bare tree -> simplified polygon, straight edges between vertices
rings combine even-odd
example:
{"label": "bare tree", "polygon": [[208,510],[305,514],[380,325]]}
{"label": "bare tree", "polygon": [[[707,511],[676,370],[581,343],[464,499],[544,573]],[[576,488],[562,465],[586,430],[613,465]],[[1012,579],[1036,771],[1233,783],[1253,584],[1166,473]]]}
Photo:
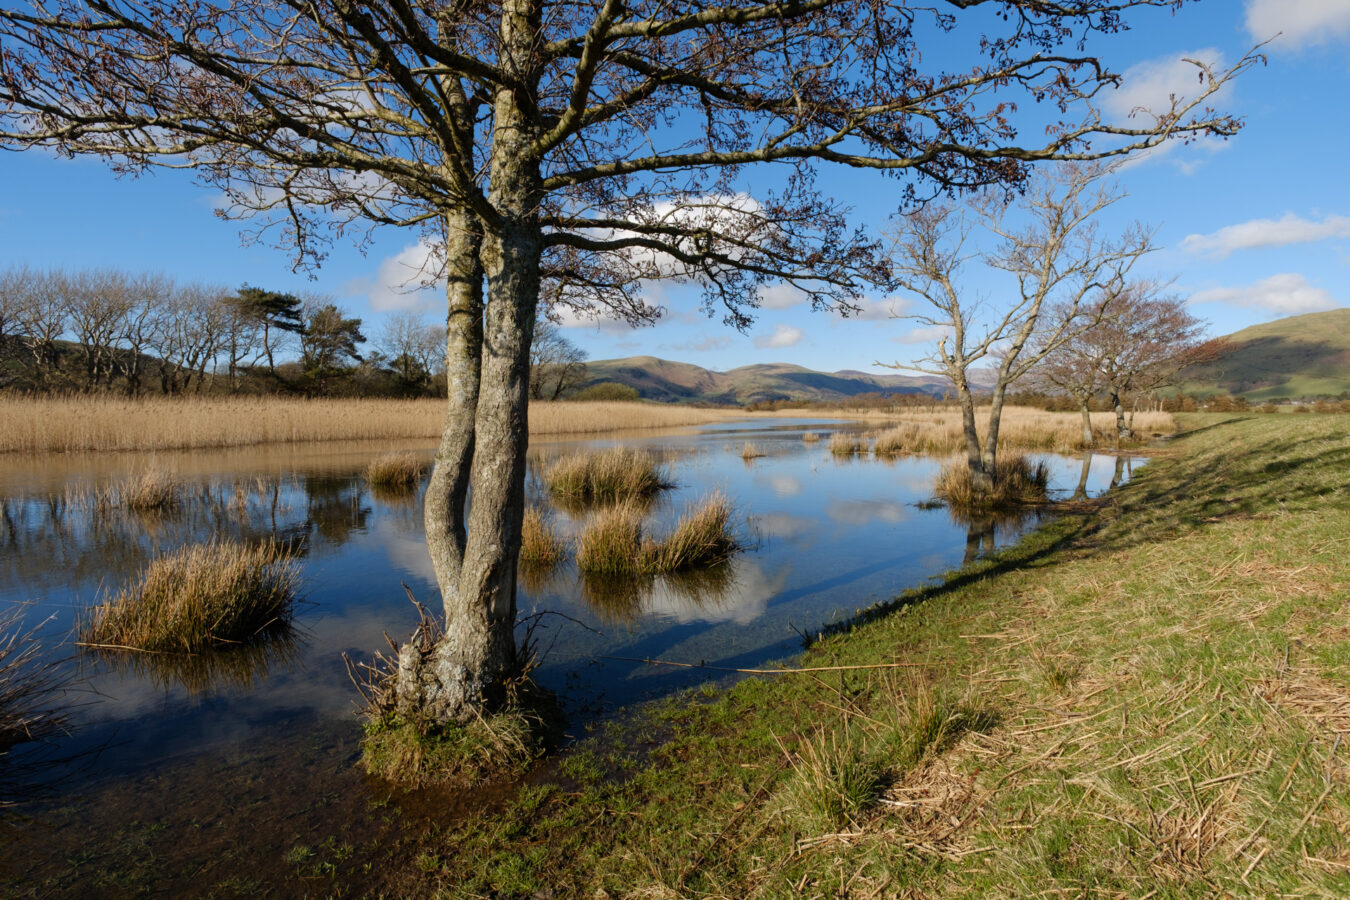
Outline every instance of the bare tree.
{"label": "bare tree", "polygon": [[143,391],[143,370],[147,354],[153,345],[159,317],[162,316],[174,288],[173,282],[164,275],[146,273],[133,278],[131,303],[124,310],[117,334],[119,350],[115,357],[118,372],[124,379],[128,395],[137,396]]}
{"label": "bare tree", "polygon": [[29,285],[39,276],[25,265],[16,265],[0,271],[0,347],[8,339],[22,336],[23,330],[21,314],[25,304]]}
{"label": "bare tree", "polygon": [[84,362],[85,388],[91,390],[110,387],[116,368],[116,343],[121,333],[124,320],[135,301],[131,277],[122,271],[110,269],[93,269],[55,274],[56,288],[66,309],[69,326],[76,339],[78,350]]}
{"label": "bare tree", "polygon": [[[1104,169],[1067,164],[1039,172],[1018,204],[1009,203],[1001,196],[985,192],[966,209],[932,205],[906,217],[892,257],[897,279],[903,288],[927,301],[932,311],[911,317],[942,334],[934,354],[906,368],[947,377],[954,385],[962,412],[967,460],[975,490],[990,491],[994,486],[1001,415],[1007,389],[1049,354],[1093,326],[1108,309],[1107,299],[1119,295],[1133,262],[1150,249],[1150,235],[1137,225],[1118,238],[1104,239],[1094,217],[1123,196],[1103,183]],[[974,258],[1012,277],[1008,303],[989,310],[960,282],[964,267]],[[997,360],[986,431],[981,443],[968,370],[983,359]],[[978,254],[967,247],[975,224],[999,241],[995,250]],[[1018,227],[1014,211],[1021,213],[1028,223]]]}
{"label": "bare tree", "polygon": [[[870,279],[885,279],[868,236],[852,231],[841,205],[813,188],[818,161],[913,175],[908,196],[918,203],[933,189],[1018,182],[1034,160],[1127,154],[1179,135],[1232,134],[1238,122],[1203,109],[1204,100],[1252,59],[1221,73],[1200,66],[1197,95],[1119,124],[1103,120],[1091,98],[1120,79],[1089,53],[1057,51],[1065,36],[1117,32],[1132,7],[1175,7],[1180,0],[955,0],[946,12],[888,0],[809,0],[708,4],[684,0],[506,0],[475,4],[412,2],[357,4],[339,0],[225,0],[215,3],[32,0],[0,14],[0,142],[104,155],[126,171],[153,165],[190,166],[305,260],[321,258],[324,234],[368,224],[422,227],[447,285],[447,411],[440,452],[426,496],[427,542],[446,607],[446,637],[435,647],[410,641],[401,657],[400,704],[440,718],[469,718],[497,696],[514,664],[515,580],[524,485],[529,348],[541,289],[573,308],[606,307],[612,316],[639,323],[659,313],[641,295],[646,279],[678,276],[703,286],[706,307],[737,327],[747,325],[762,286],[784,281],[805,291],[815,306],[850,305]],[[920,58],[919,45],[978,17],[968,56],[945,71]],[[1043,140],[1019,145],[1011,105],[1018,98],[1055,105],[1058,120]],[[745,168],[773,163],[778,187],[749,196]]]}
{"label": "bare tree", "polygon": [[[408,311],[395,311],[385,318],[375,345],[389,360],[388,366],[406,387],[424,388],[431,374],[430,361],[425,353],[427,346],[427,327],[418,314]],[[437,352],[444,339],[438,337],[436,342]]]}
{"label": "bare tree", "polygon": [[542,315],[536,325],[530,352],[530,398],[536,400],[557,400],[568,390],[584,380],[586,371],[585,362],[587,354],[566,337],[559,326]]}
{"label": "bare tree", "polygon": [[17,318],[26,344],[33,359],[34,383],[41,388],[52,387],[60,373],[60,354],[57,342],[67,330],[68,314],[61,287],[63,278],[57,269],[40,272],[29,270],[20,295]]}

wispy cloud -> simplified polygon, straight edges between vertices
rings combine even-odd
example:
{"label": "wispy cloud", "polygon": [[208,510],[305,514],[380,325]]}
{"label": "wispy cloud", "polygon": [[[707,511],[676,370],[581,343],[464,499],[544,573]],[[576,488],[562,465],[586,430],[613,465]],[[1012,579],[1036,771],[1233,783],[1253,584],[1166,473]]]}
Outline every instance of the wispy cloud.
{"label": "wispy cloud", "polygon": [[1350,34],[1350,0],[1248,0],[1246,11],[1246,26],[1253,41],[1262,42],[1280,35],[1271,45],[1276,48],[1295,48],[1326,43],[1347,38]]}
{"label": "wispy cloud", "polygon": [[906,333],[892,338],[894,342],[904,344],[935,344],[943,338],[949,335],[951,331],[950,327],[937,325],[938,326],[916,327]]}
{"label": "wispy cloud", "polygon": [[1210,234],[1190,234],[1181,243],[1181,248],[1193,253],[1212,255],[1221,259],[1236,251],[1241,250],[1309,243],[1334,238],[1350,238],[1350,217],[1330,215],[1323,218],[1320,222],[1302,218],[1292,213],[1288,213],[1280,219],[1256,219],[1222,228]]}
{"label": "wispy cloud", "polygon": [[761,349],[774,349],[794,346],[802,341],[805,337],[805,332],[798,328],[784,324],[778,324],[771,335],[759,336],[754,339],[754,345]]}
{"label": "wispy cloud", "polygon": [[[1154,117],[1168,113],[1175,102],[1181,102],[1198,94],[1203,88],[1196,62],[1210,66],[1214,72],[1222,72],[1227,66],[1225,54],[1216,48],[1209,47],[1190,51],[1183,51],[1134,64],[1123,73],[1120,86],[1102,95],[1102,107],[1107,114],[1119,120],[1132,119],[1142,126],[1151,123]],[[1132,155],[1123,165],[1129,167],[1165,160],[1175,165],[1183,174],[1190,175],[1200,168],[1208,157],[1223,151],[1229,143],[1219,138],[1203,136],[1184,144],[1177,140],[1167,141],[1150,150]],[[1209,102],[1220,102],[1228,88],[1223,87]],[[1185,145],[1186,153],[1178,152]]]}
{"label": "wispy cloud", "polygon": [[[857,312],[849,312],[846,317],[851,320],[872,321],[883,321],[899,318],[906,315],[911,305],[911,301],[903,297],[893,296],[881,298],[863,298],[855,303],[859,308]],[[844,316],[843,311],[838,314]]]}
{"label": "wispy cloud", "polygon": [[444,300],[437,287],[441,284],[438,260],[434,248],[429,244],[420,241],[405,247],[398,253],[381,261],[374,277],[355,279],[346,285],[346,292],[352,294],[365,294],[375,311],[393,311],[400,310],[423,311],[442,305]]}
{"label": "wispy cloud", "polygon": [[759,290],[759,302],[761,307],[769,309],[785,309],[802,304],[807,300],[807,293],[788,283],[779,283]]}
{"label": "wispy cloud", "polygon": [[1222,303],[1234,306],[1261,310],[1276,316],[1305,314],[1339,308],[1343,305],[1326,290],[1310,284],[1305,276],[1295,273],[1282,273],[1248,286],[1214,288],[1198,292],[1189,298],[1190,304]]}

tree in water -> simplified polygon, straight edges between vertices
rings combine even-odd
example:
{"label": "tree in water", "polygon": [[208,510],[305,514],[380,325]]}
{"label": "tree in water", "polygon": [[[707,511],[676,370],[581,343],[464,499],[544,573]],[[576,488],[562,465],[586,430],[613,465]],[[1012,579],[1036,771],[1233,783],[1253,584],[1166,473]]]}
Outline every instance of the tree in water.
{"label": "tree in water", "polygon": [[[892,257],[897,281],[904,289],[926,301],[931,310],[912,317],[941,334],[934,354],[908,367],[951,380],[961,409],[966,453],[972,488],[978,495],[993,492],[1002,412],[1008,388],[1054,351],[1096,325],[1110,310],[1109,299],[1118,296],[1134,263],[1150,249],[1150,235],[1138,225],[1114,240],[1102,237],[1095,217],[1123,196],[1101,180],[1110,171],[1101,167],[1066,164],[1037,174],[1017,205],[998,192],[984,192],[965,208],[932,204],[905,217]],[[1010,301],[988,310],[960,282],[965,266],[974,258],[1012,276]],[[985,359],[995,362],[989,412],[983,439],[979,433],[971,367]],[[998,242],[995,249],[980,255],[968,247],[975,222]],[[1024,214],[1027,225],[1013,224],[1015,210]]]}
{"label": "tree in water", "polygon": [[[232,200],[227,213],[257,217],[257,234],[274,235],[304,263],[318,263],[327,237],[383,225],[419,228],[447,293],[447,415],[425,506],[429,549],[445,605],[445,636],[424,653],[403,656],[401,702],[440,720],[468,720],[499,698],[514,667],[515,577],[523,507],[529,355],[541,292],[565,307],[643,324],[661,315],[641,291],[654,278],[679,278],[702,286],[705,309],[736,328],[749,324],[762,287],[794,285],[818,308],[847,308],[887,273],[873,240],[850,225],[845,208],[814,186],[820,162],[906,175],[904,196],[918,205],[934,190],[1021,183],[1029,163],[1056,158],[1128,154],[1178,136],[1233,133],[1240,123],[1204,109],[1204,101],[1253,59],[1220,73],[1200,66],[1196,95],[1118,124],[1104,119],[1091,98],[1121,79],[1087,52],[1055,52],[1068,32],[1081,38],[1123,30],[1127,11],[1177,6],[1169,0],[967,0],[947,12],[885,0],[784,0],[706,4],[689,0],[497,0],[483,3],[226,0],[221,2],[51,0],[0,9],[0,144],[103,156],[120,171],[186,165]],[[1060,124],[1031,142],[1019,143],[1011,103],[1054,104]],[[966,40],[967,54],[944,69],[920,54],[921,45]]]}

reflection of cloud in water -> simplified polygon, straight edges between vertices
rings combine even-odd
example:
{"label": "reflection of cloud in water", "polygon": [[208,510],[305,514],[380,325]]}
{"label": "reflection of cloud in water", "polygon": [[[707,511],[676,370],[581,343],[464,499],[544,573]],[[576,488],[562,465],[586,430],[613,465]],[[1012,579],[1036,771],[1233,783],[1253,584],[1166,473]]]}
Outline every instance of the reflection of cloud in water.
{"label": "reflection of cloud in water", "polygon": [[790,540],[816,533],[818,529],[818,521],[812,518],[781,512],[752,515],[746,518],[762,538],[778,538]]}
{"label": "reflection of cloud in water", "polygon": [[876,521],[891,523],[900,523],[910,518],[910,512],[902,502],[891,500],[850,500],[846,501],[832,501],[827,506],[826,513],[834,521],[849,525],[860,526]]}
{"label": "reflection of cloud in water", "polygon": [[423,532],[415,528],[401,527],[397,521],[380,517],[368,531],[369,539],[381,547],[393,565],[402,572],[420,579],[435,581],[435,574]]}
{"label": "reflection of cloud in water", "polygon": [[763,614],[769,599],[783,590],[791,570],[791,566],[785,566],[771,577],[767,576],[758,564],[738,559],[733,565],[730,580],[715,593],[701,594],[682,588],[679,580],[657,579],[640,604],[643,614],[669,619],[681,624],[698,621],[708,623],[732,622],[745,625]]}
{"label": "reflection of cloud in water", "polygon": [[779,497],[789,497],[796,496],[802,493],[803,487],[801,480],[791,475],[775,475],[756,479],[756,483],[765,484]]}

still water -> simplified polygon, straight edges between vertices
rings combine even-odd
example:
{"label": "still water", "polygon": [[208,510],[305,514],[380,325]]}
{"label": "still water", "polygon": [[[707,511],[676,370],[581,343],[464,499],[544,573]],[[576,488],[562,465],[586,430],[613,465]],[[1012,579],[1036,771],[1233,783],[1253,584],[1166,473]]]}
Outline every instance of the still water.
{"label": "still water", "polygon": [[[434,610],[439,602],[425,546],[419,498],[371,491],[358,474],[372,457],[393,447],[369,444],[3,462],[0,466],[0,610],[18,605],[78,681],[70,697],[72,729],[25,784],[0,784],[0,789],[33,788],[39,795],[0,815],[0,886],[17,897],[93,891],[101,896],[153,891],[233,894],[323,892],[330,877],[358,887],[377,867],[362,848],[393,847],[425,817],[453,815],[457,804],[482,805],[485,796],[406,797],[355,771],[360,728],[344,654],[361,660],[412,630],[417,615],[402,585]],[[534,677],[560,695],[573,735],[627,705],[708,680],[710,672],[630,661],[651,658],[724,667],[756,667],[796,652],[804,635],[1011,540],[1035,522],[959,523],[942,508],[922,508],[943,461],[912,457],[890,461],[830,456],[827,434],[859,426],[809,420],[776,420],[592,441],[535,441],[531,449],[530,502],[549,505],[539,474],[555,456],[620,443],[647,449],[665,461],[678,486],[654,502],[648,528],[659,534],[696,500],[719,490],[736,506],[744,553],[703,577],[624,583],[587,581],[567,563],[550,574],[523,573],[518,606],[523,617],[538,612],[535,644],[547,651]],[[300,553],[304,595],[294,637],[259,650],[191,658],[80,652],[71,642],[80,610],[132,579],[158,553],[212,537],[290,540]],[[167,515],[101,512],[89,501],[92,491],[149,467],[171,470],[189,486],[182,508]],[[1055,495],[1096,494],[1128,475],[1128,460],[1048,458]],[[585,514],[556,508],[553,519],[563,533],[575,533]],[[742,460],[747,440],[766,455]]]}

